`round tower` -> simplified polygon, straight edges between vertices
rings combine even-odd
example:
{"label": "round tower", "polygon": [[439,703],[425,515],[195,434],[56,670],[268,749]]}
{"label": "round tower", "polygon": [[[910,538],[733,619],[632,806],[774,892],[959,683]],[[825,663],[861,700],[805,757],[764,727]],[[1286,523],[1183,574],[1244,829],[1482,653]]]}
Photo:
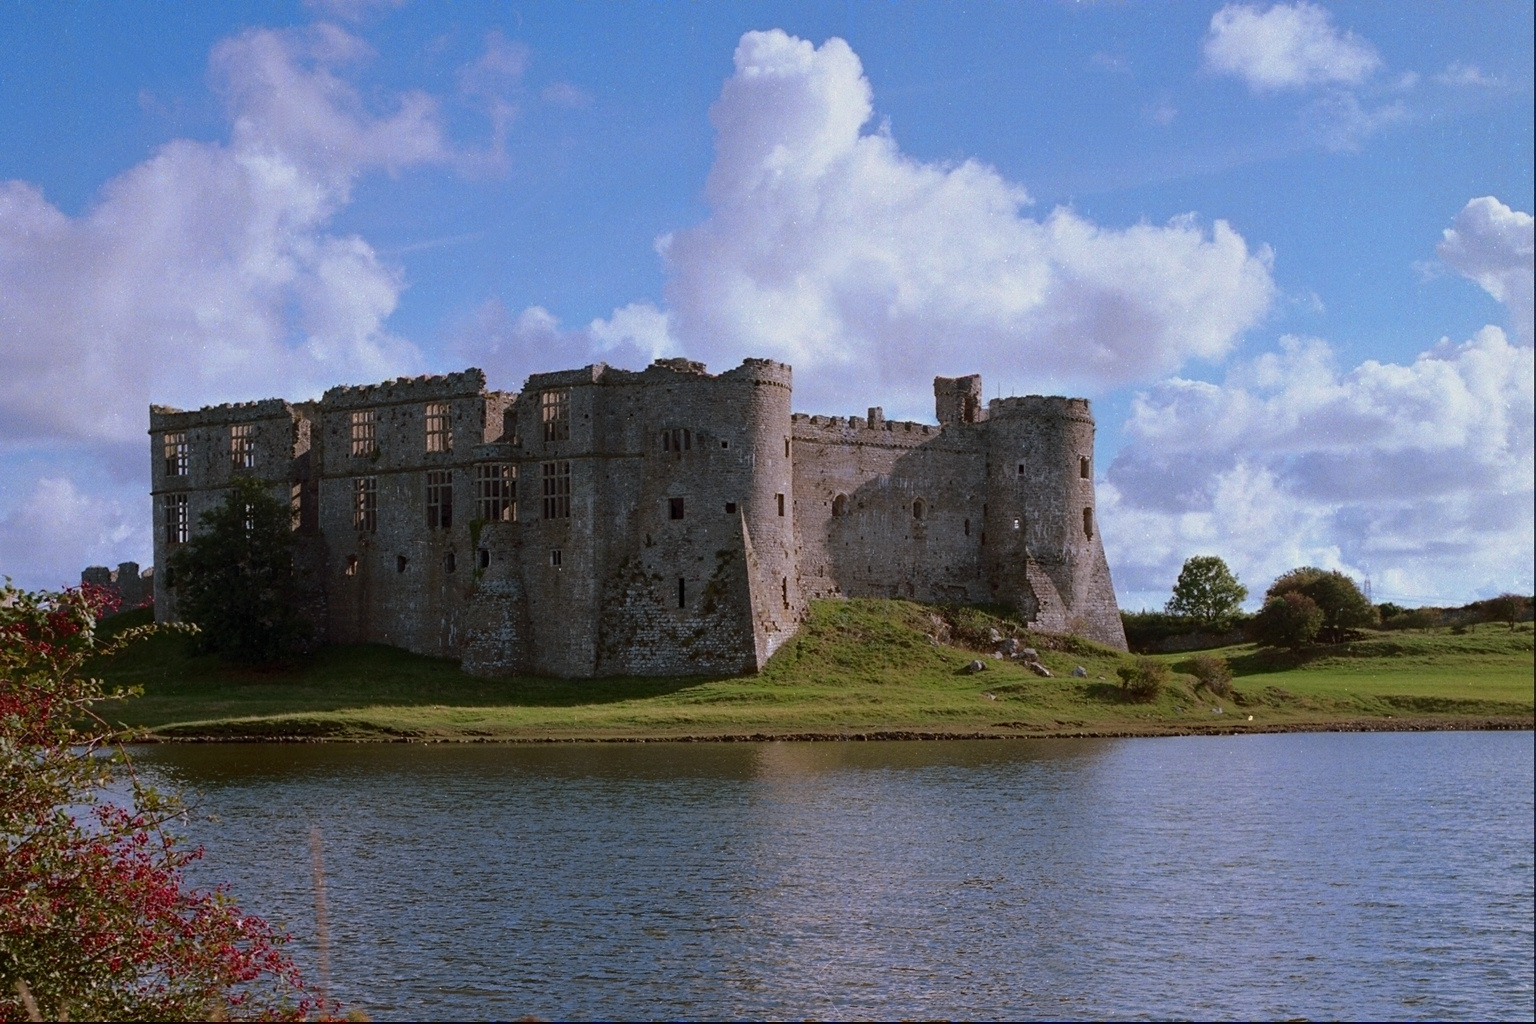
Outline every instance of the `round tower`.
{"label": "round tower", "polygon": [[1124,649],[1125,641],[1100,534],[1094,489],[1094,423],[1087,399],[1032,396],[992,401],[986,425],[988,453],[988,554],[996,598],[1015,604],[1043,631],[1075,633]]}
{"label": "round tower", "polygon": [[745,387],[743,428],[747,446],[751,485],[742,511],[756,567],[752,583],[755,610],[767,632],[767,656],[792,635],[803,612],[803,602],[798,591],[793,510],[793,456],[791,423],[792,371],[789,365],[763,359],[746,359],[741,366],[721,376],[738,378]]}

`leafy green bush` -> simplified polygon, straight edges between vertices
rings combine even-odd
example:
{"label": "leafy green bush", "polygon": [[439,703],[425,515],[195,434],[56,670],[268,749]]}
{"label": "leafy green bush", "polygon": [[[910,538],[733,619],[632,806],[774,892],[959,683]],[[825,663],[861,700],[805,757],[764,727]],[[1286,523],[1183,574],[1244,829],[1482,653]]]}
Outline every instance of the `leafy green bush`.
{"label": "leafy green bush", "polygon": [[1291,593],[1298,593],[1311,600],[1323,616],[1316,634],[1329,642],[1337,643],[1346,640],[1346,630],[1372,626],[1378,622],[1376,609],[1365,597],[1353,580],[1341,572],[1324,570],[1309,566],[1294,569],[1277,578],[1266,593],[1266,609],[1270,600]]}
{"label": "leafy green bush", "polygon": [[1317,637],[1324,620],[1324,613],[1309,596],[1293,590],[1269,598],[1260,612],[1249,625],[1248,632],[1254,642],[1264,646],[1298,648],[1310,643]]}
{"label": "leafy green bush", "polygon": [[1440,624],[1441,616],[1439,609],[1425,607],[1401,611],[1382,621],[1382,628],[1389,630],[1428,629]]}
{"label": "leafy green bush", "polygon": [[1221,695],[1229,695],[1231,691],[1232,672],[1226,658],[1219,655],[1199,654],[1190,659],[1189,669],[1199,682],[1212,692]]}
{"label": "leafy green bush", "polygon": [[1127,700],[1145,703],[1156,699],[1169,679],[1169,670],[1163,662],[1149,657],[1142,656],[1136,658],[1132,664],[1118,668],[1117,673],[1120,677],[1122,694]]}

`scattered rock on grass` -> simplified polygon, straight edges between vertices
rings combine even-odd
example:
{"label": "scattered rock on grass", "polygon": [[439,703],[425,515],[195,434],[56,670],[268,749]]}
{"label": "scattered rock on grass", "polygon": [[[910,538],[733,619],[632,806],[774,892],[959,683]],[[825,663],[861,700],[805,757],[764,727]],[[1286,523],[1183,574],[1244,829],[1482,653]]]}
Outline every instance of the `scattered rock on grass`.
{"label": "scattered rock on grass", "polygon": [[985,671],[987,667],[985,663],[979,659],[971,661],[963,670],[968,674],[973,674]]}
{"label": "scattered rock on grass", "polygon": [[1085,678],[1088,676],[1088,672],[1084,666],[1078,665],[1072,670],[1072,674],[1074,677]]}
{"label": "scattered rock on grass", "polygon": [[1028,663],[1029,667],[1038,675],[1045,677],[1052,677],[1052,674],[1048,668],[1037,661]]}

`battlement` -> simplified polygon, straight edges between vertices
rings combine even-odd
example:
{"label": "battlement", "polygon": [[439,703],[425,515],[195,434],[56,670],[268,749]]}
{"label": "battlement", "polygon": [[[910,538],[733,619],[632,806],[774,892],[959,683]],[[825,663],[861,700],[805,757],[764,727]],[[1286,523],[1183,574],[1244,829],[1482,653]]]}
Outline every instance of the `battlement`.
{"label": "battlement", "polygon": [[470,368],[464,371],[442,375],[425,375],[414,377],[401,377],[377,384],[337,386],[326,390],[320,403],[328,409],[340,409],[481,395],[486,391],[486,379],[483,371],[477,368]]}
{"label": "battlement", "polygon": [[530,375],[525,381],[524,392],[528,392],[548,389],[601,383],[612,370],[604,363],[598,362],[578,369],[535,374]]}
{"label": "battlement", "polygon": [[166,406],[150,405],[150,433],[209,426],[217,426],[286,417],[292,420],[295,408],[283,399],[272,398],[238,403],[227,403],[188,411]]}
{"label": "battlement", "polygon": [[867,417],[851,416],[847,417],[814,415],[798,413],[791,416],[794,437],[798,440],[826,443],[899,445],[916,446],[932,440],[942,433],[942,427],[911,421],[886,421],[876,406]]}
{"label": "battlement", "polygon": [[1090,402],[1084,398],[1072,398],[1057,396],[1028,395],[994,399],[988,405],[989,418],[1043,418],[1062,419],[1093,424]]}

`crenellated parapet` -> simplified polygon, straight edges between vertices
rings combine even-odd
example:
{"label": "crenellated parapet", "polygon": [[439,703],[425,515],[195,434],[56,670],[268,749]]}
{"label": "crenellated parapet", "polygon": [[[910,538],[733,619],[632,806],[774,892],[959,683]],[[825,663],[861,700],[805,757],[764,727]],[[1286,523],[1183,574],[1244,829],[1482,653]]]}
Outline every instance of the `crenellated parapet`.
{"label": "crenellated parapet", "polygon": [[401,378],[376,384],[335,386],[327,390],[320,401],[323,408],[337,410],[400,403],[447,399],[483,393],[486,388],[486,380],[483,370],[471,368],[464,371],[441,375],[427,375]]}

